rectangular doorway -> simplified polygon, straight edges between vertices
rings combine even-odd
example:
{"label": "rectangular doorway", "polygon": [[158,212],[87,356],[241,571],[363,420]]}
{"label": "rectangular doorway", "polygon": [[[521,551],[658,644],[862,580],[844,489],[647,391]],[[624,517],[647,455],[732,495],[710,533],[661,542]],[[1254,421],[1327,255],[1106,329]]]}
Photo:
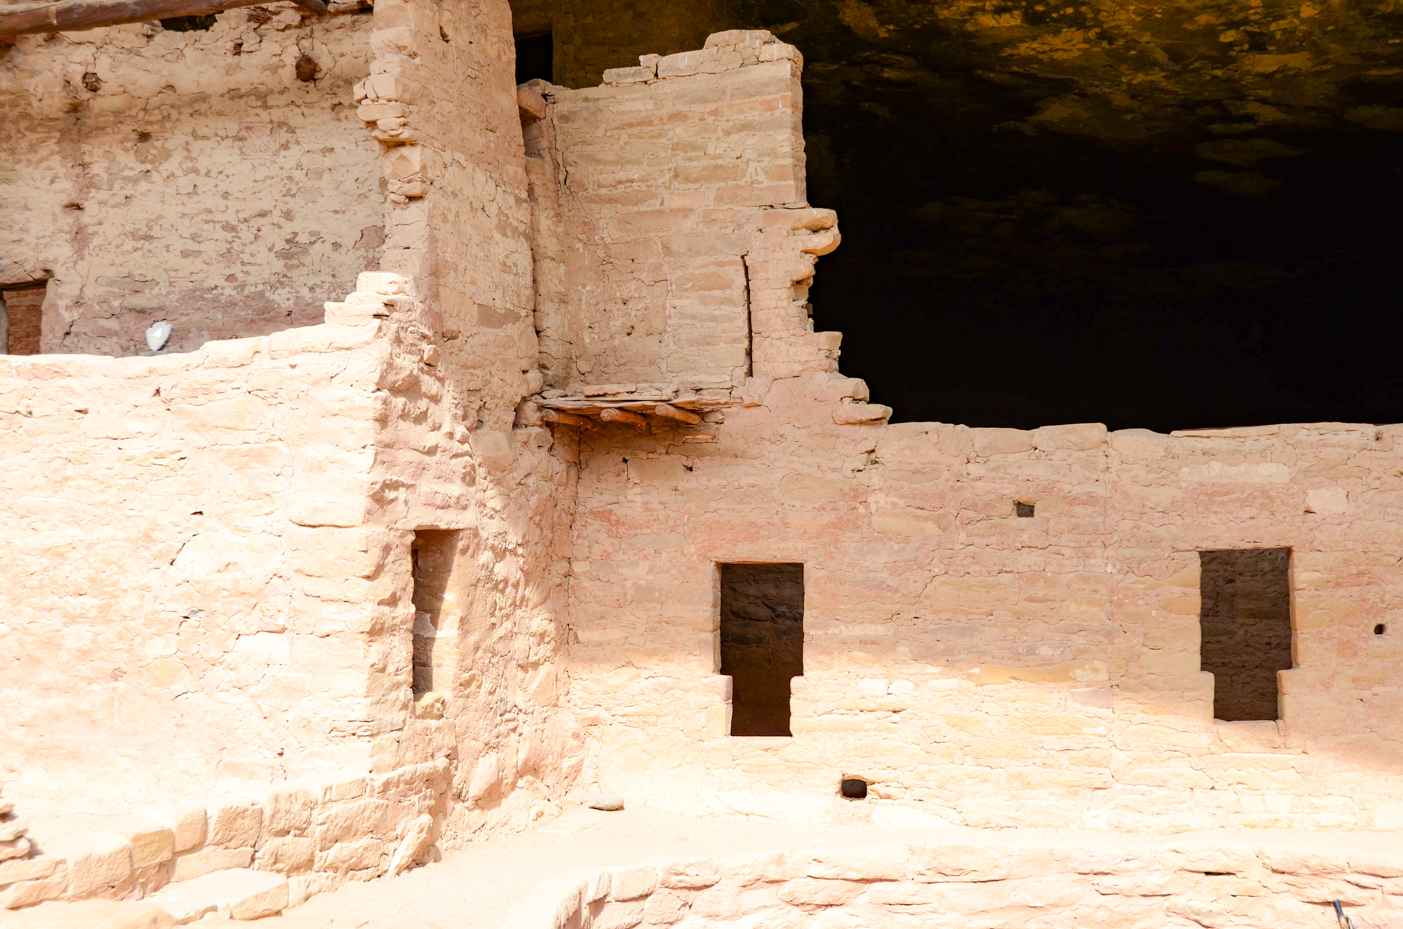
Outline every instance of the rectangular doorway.
{"label": "rectangular doorway", "polygon": [[41,353],[42,309],[46,293],[46,283],[0,288],[0,354],[23,355],[36,355]]}
{"label": "rectangular doorway", "polygon": [[550,26],[541,28],[522,30],[514,35],[516,59],[515,80],[518,85],[534,79],[541,79],[553,84],[554,80],[553,54],[554,50],[553,36]]}
{"label": "rectangular doorway", "polygon": [[1292,632],[1290,612],[1289,548],[1201,552],[1201,670],[1214,674],[1214,718],[1225,721],[1274,720],[1279,718],[1278,672],[1292,668]]}
{"label": "rectangular doorway", "polygon": [[804,584],[802,564],[721,564],[720,628],[721,674],[732,676],[731,736],[790,736],[790,680],[803,674],[803,640]]}

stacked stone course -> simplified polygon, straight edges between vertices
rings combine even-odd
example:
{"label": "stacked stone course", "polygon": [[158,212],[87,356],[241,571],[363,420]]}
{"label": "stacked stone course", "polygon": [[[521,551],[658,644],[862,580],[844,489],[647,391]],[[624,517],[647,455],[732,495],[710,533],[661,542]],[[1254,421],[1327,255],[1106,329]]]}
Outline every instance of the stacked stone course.
{"label": "stacked stone course", "polygon": [[50,899],[129,898],[147,896],[173,882],[188,882],[217,872],[253,868],[288,877],[278,911],[348,880],[365,880],[402,870],[427,855],[444,812],[448,782],[448,762],[441,760],[377,775],[338,773],[284,782],[265,789],[206,804],[188,801],[153,805],[121,817],[96,822],[46,841],[42,855],[0,863],[0,909],[25,907]]}
{"label": "stacked stone course", "polygon": [[628,867],[565,873],[543,883],[513,907],[502,929],[647,929],[728,926],[812,927],[881,926],[1067,925],[1121,927],[1129,925],[1228,927],[1267,926],[1309,929],[1334,920],[1332,902],[1338,900],[1361,925],[1384,925],[1403,914],[1403,859],[1298,847],[1200,841],[1145,843],[1024,840],[1012,845],[922,843],[734,856],[720,859],[659,859]]}

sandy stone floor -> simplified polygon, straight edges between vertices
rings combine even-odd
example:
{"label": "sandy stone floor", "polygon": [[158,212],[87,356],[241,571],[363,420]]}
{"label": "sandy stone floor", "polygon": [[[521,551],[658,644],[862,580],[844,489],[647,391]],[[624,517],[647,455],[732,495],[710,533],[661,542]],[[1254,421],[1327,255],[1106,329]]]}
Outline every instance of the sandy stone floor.
{"label": "sandy stone floor", "polygon": [[863,825],[804,827],[765,822],[704,819],[644,809],[607,813],[577,807],[531,832],[501,836],[446,855],[442,861],[423,866],[395,878],[345,885],[285,914],[309,919],[308,926],[348,929],[494,929],[504,920],[509,906],[539,882],[566,870],[626,864],[652,857],[719,856],[776,849],[867,845],[913,841],[983,844],[1030,840],[1150,846],[1194,840],[1341,849],[1380,853],[1401,847],[1403,836],[1397,833],[1305,833],[1289,832],[1191,833],[1157,836],[1027,830],[992,831]]}

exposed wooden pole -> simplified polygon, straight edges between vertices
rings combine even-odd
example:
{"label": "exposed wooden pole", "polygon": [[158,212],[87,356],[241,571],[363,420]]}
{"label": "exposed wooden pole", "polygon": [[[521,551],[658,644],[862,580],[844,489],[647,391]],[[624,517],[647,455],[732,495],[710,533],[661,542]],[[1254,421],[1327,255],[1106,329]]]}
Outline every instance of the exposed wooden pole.
{"label": "exposed wooden pole", "polygon": [[[227,9],[267,4],[270,0],[63,0],[57,3],[10,5],[0,5],[0,38],[29,34],[84,30],[115,25],[194,15],[206,15]],[[317,15],[327,13],[327,8],[323,0],[294,0],[303,9]]]}

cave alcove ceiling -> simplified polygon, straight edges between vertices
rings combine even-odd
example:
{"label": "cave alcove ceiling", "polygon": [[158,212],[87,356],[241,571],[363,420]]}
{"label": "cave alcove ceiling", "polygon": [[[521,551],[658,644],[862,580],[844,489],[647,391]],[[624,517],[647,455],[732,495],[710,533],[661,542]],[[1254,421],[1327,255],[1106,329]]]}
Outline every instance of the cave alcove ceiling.
{"label": "cave alcove ceiling", "polygon": [[894,421],[926,420],[1015,427],[1082,421],[1164,430],[1302,421],[1403,421],[1398,275],[1403,175],[1403,0],[1316,2],[1229,0],[1026,2],[962,0],[910,3],[855,0],[690,0],[659,6],[610,0],[516,0],[512,9],[520,28],[553,31],[555,80],[574,87],[596,83],[604,68],[632,65],[640,54],[699,48],[708,33],[734,28],[767,28],[803,52],[809,202],[838,210],[844,245],[821,262],[811,297],[816,328],[844,331],[842,370],[868,380],[874,400],[895,407]]}

